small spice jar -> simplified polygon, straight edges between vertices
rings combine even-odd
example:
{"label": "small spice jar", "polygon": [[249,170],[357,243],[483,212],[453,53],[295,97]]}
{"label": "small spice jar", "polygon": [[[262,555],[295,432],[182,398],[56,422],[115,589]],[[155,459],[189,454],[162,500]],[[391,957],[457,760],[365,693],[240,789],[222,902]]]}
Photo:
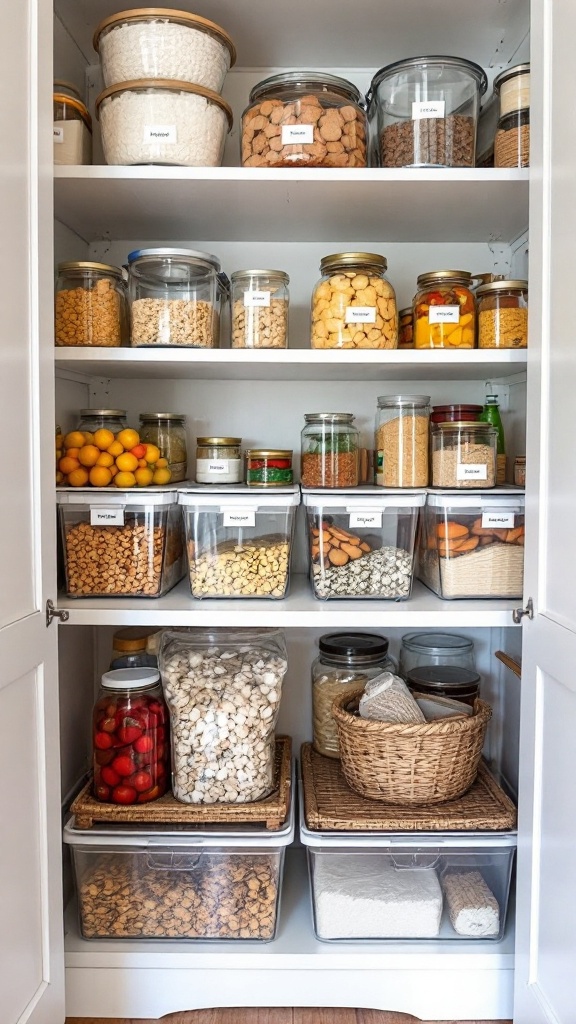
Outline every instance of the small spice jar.
{"label": "small spice jar", "polygon": [[87,261],[71,261],[59,264],[55,300],[55,346],[82,346],[117,347],[128,341],[128,316],[126,294],[122,270],[110,265]]}
{"label": "small spice jar", "polygon": [[376,423],[376,484],[386,487],[424,487],[428,485],[429,477],[429,434],[430,400],[429,396],[410,395],[379,396]]}
{"label": "small spice jar", "polygon": [[479,674],[467,668],[457,666],[437,665],[426,665],[414,668],[406,674],[406,685],[414,693],[446,697],[474,706],[474,702],[479,696],[481,678]]}
{"label": "small spice jar", "polygon": [[514,463],[514,484],[518,486],[525,487],[526,481],[526,456],[516,456]]}
{"label": "small spice jar", "polygon": [[388,259],[377,254],[362,252],[346,252],[327,256],[322,259],[320,265],[322,276],[313,293],[311,319],[311,347],[323,349],[345,348],[350,349],[396,349],[398,344],[398,323],[395,291],[385,276]]}
{"label": "small spice jar", "polygon": [[413,669],[424,666],[446,667],[450,666],[462,669],[475,670],[474,641],[462,635],[437,632],[406,633],[402,638],[399,661],[399,674],[404,680]]}
{"label": "small spice jar", "polygon": [[530,109],[525,109],[512,112],[499,120],[494,141],[494,166],[498,168],[519,167],[530,167]]}
{"label": "small spice jar", "polygon": [[245,453],[246,467],[246,484],[255,487],[281,487],[293,484],[292,450],[252,449],[247,449]]}
{"label": "small spice jar", "polygon": [[81,99],[79,91],[71,83],[55,82],[53,97],[53,144],[55,165],[90,165],[92,161],[92,120],[87,108]]}
{"label": "small spice jar", "polygon": [[78,431],[94,433],[100,429],[106,429],[112,432],[114,435],[125,429],[127,424],[126,417],[126,411],[117,409],[80,409],[80,420],[77,427]]}
{"label": "small spice jar", "polygon": [[504,117],[514,111],[530,108],[530,63],[525,63],[503,70],[494,80],[493,86],[494,94],[499,97],[499,114],[500,118]]}
{"label": "small spice jar", "polygon": [[185,423],[186,419],[185,415],[166,412],[144,413],[140,415],[140,442],[147,444],[153,444],[160,449],[162,457],[167,459],[169,468],[171,472],[171,483],[184,481],[187,477],[187,443]]}
{"label": "small spice jar", "polygon": [[399,321],[398,338],[398,349],[414,349],[413,319],[413,313],[412,306],[399,311],[398,316]]}
{"label": "small spice jar", "polygon": [[480,287],[477,291],[478,315],[478,348],[526,348],[528,341],[528,283],[524,280],[500,280]]}
{"label": "small spice jar", "polygon": [[156,627],[145,628],[141,627],[129,627],[115,632],[113,638],[113,648],[110,666],[111,670],[123,668],[157,668],[157,658],[153,655],[148,653],[148,638],[158,631]]}
{"label": "small spice jar", "polygon": [[436,424],[432,433],[432,485],[436,487],[481,489],[494,487],[496,483],[498,431],[493,427],[483,422],[467,422],[447,422]]}
{"label": "small spice jar", "polygon": [[429,272],[419,276],[417,282],[418,291],[414,299],[414,341],[416,349],[441,348],[473,348],[475,344],[475,304],[471,284],[472,276],[469,272],[448,270]]}
{"label": "small spice jar", "polygon": [[301,485],[310,488],[344,488],[359,486],[359,432],[353,424],[354,415],[350,413],[311,413],[305,415],[306,425],[301,434]]}
{"label": "small spice jar", "polygon": [[285,272],[276,270],[248,270],[234,272],[231,277],[232,321],[232,348],[286,348],[288,337],[288,313],[289,297],[288,292],[289,276]]}
{"label": "small spice jar", "polygon": [[206,484],[234,484],[242,482],[241,437],[198,437],[196,452],[196,482]]}

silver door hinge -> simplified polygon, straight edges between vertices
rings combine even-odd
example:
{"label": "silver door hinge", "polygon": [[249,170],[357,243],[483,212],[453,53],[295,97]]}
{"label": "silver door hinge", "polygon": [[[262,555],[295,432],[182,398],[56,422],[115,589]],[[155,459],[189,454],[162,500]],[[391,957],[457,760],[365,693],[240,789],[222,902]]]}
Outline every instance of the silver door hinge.
{"label": "silver door hinge", "polygon": [[534,611],[533,602],[530,597],[525,608],[517,608],[512,612],[513,622],[516,624],[520,624],[523,617],[527,617],[529,620],[533,620],[534,616]]}
{"label": "silver door hinge", "polygon": [[62,622],[68,621],[69,617],[69,612],[66,610],[60,610],[55,607],[54,603],[50,598],[46,602],[46,627],[50,626],[54,618],[58,618]]}

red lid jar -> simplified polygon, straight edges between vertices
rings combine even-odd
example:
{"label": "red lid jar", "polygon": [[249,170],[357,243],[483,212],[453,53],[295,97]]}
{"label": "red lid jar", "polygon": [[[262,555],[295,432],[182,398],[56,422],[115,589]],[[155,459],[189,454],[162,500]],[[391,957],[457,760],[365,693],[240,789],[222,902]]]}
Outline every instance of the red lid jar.
{"label": "red lid jar", "polygon": [[447,422],[478,421],[483,410],[483,406],[479,405],[451,404],[447,405],[433,406],[431,414],[431,423]]}

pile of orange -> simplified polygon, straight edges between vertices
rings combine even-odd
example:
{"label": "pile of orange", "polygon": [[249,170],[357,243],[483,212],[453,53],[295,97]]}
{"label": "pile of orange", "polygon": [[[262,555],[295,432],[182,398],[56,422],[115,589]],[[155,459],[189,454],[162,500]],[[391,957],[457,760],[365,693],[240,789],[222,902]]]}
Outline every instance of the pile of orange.
{"label": "pile of orange", "polygon": [[84,431],[74,431],[64,436],[58,435],[56,439],[57,464],[56,483],[61,486],[83,487],[88,486],[105,487],[111,484],[124,490],[133,487],[162,486],[170,483],[171,475],[167,460],[156,445],[141,443],[138,432],[130,428],[123,429],[115,435],[110,430],[103,428],[92,433]]}

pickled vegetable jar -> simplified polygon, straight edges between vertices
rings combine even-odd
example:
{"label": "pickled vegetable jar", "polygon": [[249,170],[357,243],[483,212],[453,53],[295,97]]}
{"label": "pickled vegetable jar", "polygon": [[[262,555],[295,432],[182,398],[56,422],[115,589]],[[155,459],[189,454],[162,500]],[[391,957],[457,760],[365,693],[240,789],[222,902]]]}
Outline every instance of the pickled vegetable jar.
{"label": "pickled vegetable jar", "polygon": [[475,348],[475,301],[471,287],[471,274],[467,272],[450,270],[431,272],[418,276],[418,290],[414,300],[415,348]]}
{"label": "pickled vegetable jar", "polygon": [[484,285],[477,289],[478,319],[478,348],[526,348],[528,341],[528,283],[524,280],[509,280],[507,281],[496,281],[490,284]]}
{"label": "pickled vegetable jar", "polygon": [[249,486],[260,487],[281,487],[293,484],[292,450],[249,449],[245,451],[246,465],[246,482]]}
{"label": "pickled vegetable jar", "polygon": [[356,487],[359,482],[359,432],[353,424],[354,416],[349,413],[311,413],[305,415],[306,425],[302,432],[301,473],[301,482],[303,487],[314,488],[337,488]]}
{"label": "pickled vegetable jar", "polygon": [[311,347],[325,349],[343,348],[350,349],[396,349],[398,344],[398,322],[395,292],[385,276],[388,259],[378,254],[362,252],[348,252],[329,255],[323,258],[320,265],[322,277],[316,286],[312,297]]}

